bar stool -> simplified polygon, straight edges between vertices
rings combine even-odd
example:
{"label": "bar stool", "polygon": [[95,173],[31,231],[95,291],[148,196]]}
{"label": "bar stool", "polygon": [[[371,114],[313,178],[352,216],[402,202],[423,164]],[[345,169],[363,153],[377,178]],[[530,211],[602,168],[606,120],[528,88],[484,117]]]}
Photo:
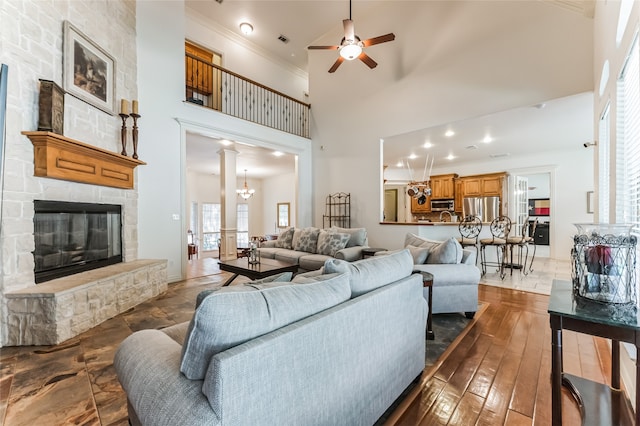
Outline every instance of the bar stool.
{"label": "bar stool", "polygon": [[[534,254],[532,258],[529,270],[527,270],[527,263],[529,252],[529,244],[534,243],[534,238],[529,234],[530,226],[530,220],[528,216],[521,227],[520,235],[512,236],[507,238],[507,245],[510,255],[510,260],[511,276],[513,271],[514,267],[519,268],[526,276],[532,269],[532,263],[535,256],[535,242],[534,245]],[[513,252],[516,247],[518,248],[518,253],[517,264],[513,264]],[[534,233],[538,218],[533,221],[532,228]],[[524,264],[522,261],[522,250],[525,249]]]}
{"label": "bar stool", "polygon": [[[494,265],[498,267],[501,279],[505,278],[504,265],[505,251],[507,247],[507,239],[511,226],[511,220],[506,216],[500,216],[492,220],[490,227],[492,238],[480,239],[482,274],[485,275],[487,266]],[[485,251],[487,246],[491,246],[496,247],[497,262],[488,262],[486,259],[486,255]]]}
{"label": "bar stool", "polygon": [[474,247],[476,250],[476,266],[480,255],[478,246],[479,242],[479,235],[482,229],[482,221],[476,216],[472,215],[468,215],[459,224],[458,228],[461,235],[457,240],[463,248],[466,247]]}

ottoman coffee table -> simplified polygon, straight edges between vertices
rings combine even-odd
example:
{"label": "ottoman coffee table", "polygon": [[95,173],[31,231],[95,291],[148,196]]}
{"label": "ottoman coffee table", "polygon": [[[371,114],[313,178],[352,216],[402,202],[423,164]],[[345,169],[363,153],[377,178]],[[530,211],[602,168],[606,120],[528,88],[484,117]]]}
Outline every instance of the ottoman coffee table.
{"label": "ottoman coffee table", "polygon": [[298,270],[298,265],[288,262],[271,259],[261,259],[259,264],[249,264],[249,258],[245,257],[226,261],[219,261],[219,266],[221,270],[234,273],[222,286],[228,286],[238,275],[242,275],[254,280],[263,278],[285,272],[291,272],[295,274]]}

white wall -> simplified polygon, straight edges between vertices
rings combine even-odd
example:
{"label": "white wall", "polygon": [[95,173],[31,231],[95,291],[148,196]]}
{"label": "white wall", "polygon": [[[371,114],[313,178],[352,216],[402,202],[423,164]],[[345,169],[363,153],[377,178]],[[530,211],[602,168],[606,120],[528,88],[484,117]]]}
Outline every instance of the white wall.
{"label": "white wall", "polygon": [[[341,191],[352,193],[352,226],[366,226],[371,246],[401,247],[406,232],[417,232],[412,226],[379,225],[382,192],[380,188],[382,165],[378,140],[386,136],[519,107],[511,93],[517,90],[527,105],[593,90],[593,77],[588,71],[592,66],[592,19],[540,2],[404,2],[379,10],[365,19],[370,25],[394,32],[402,44],[387,43],[373,47],[367,52],[380,64],[372,71],[357,61],[343,64],[335,74],[326,73],[336,55],[313,52],[310,56],[310,90],[313,117],[315,224],[321,224],[322,204],[327,194]],[[507,170],[511,168],[563,162],[558,167],[558,211],[564,211],[562,221],[570,233],[570,223],[583,219],[583,209],[574,206],[584,204],[584,193],[592,187],[591,157],[577,161],[587,154],[580,152],[566,154],[566,160],[555,153],[542,153],[536,158],[529,158],[516,165],[514,157],[503,163],[480,164],[466,170],[433,170],[433,174],[448,173],[470,174]],[[475,39],[464,39],[453,29],[461,27],[478,29]],[[560,234],[556,246],[561,257],[568,252],[567,237]],[[336,42],[328,36],[315,44]],[[361,24],[358,30],[361,34],[368,34]],[[579,182],[574,172],[586,180]]]}
{"label": "white wall", "polygon": [[[186,31],[193,24],[186,22],[183,1],[149,2],[141,1],[137,3],[138,61],[138,85],[142,118],[140,125],[140,155],[148,164],[139,174],[140,189],[139,212],[139,256],[168,259],[168,279],[173,282],[185,277],[186,253],[186,232],[189,226],[185,160],[187,131],[216,138],[233,140],[297,155],[297,183],[299,204],[297,214],[300,225],[310,225],[312,212],[311,191],[311,141],[229,116],[184,101],[184,42]],[[250,54],[245,51],[228,49],[225,53],[228,63],[243,63],[242,56]],[[194,41],[215,48],[202,37],[193,37]],[[284,80],[294,77],[286,69],[281,72]]]}
{"label": "white wall", "polygon": [[282,230],[277,227],[277,203],[290,203],[290,226],[296,226],[297,221],[296,214],[297,207],[295,182],[296,178],[295,173],[290,173],[262,180],[265,189],[263,197],[263,216],[262,227],[265,234],[274,234],[278,233]]}
{"label": "white wall", "polygon": [[[115,99],[137,99],[135,36],[135,2],[121,0],[71,1],[3,0],[0,4],[0,62],[9,65],[4,170],[4,179],[0,244],[0,347],[6,340],[7,326],[4,293],[35,285],[34,278],[33,199],[106,203],[123,205],[124,255],[126,262],[138,258],[137,223],[138,184],[134,190],[124,190],[38,177],[34,177],[34,154],[31,142],[19,132],[37,130],[38,115],[39,79],[53,80],[62,87],[63,67],[63,21],[68,20],[84,34],[116,59]],[[117,153],[121,151],[120,137],[121,119],[116,115],[110,115],[68,94],[64,98],[64,136]],[[118,19],[104,19],[113,16]]]}

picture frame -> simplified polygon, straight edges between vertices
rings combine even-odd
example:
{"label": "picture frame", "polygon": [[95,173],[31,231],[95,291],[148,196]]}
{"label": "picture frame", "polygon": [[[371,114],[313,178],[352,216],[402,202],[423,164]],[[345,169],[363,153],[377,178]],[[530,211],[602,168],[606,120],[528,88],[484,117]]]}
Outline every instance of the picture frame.
{"label": "picture frame", "polygon": [[69,94],[111,115],[115,115],[115,90],[116,62],[112,56],[85,35],[68,21],[64,21],[63,78],[63,89]]}
{"label": "picture frame", "polygon": [[290,225],[290,203],[277,203],[277,228],[288,228]]}
{"label": "picture frame", "polygon": [[587,213],[594,213],[594,191],[588,191],[587,194]]}

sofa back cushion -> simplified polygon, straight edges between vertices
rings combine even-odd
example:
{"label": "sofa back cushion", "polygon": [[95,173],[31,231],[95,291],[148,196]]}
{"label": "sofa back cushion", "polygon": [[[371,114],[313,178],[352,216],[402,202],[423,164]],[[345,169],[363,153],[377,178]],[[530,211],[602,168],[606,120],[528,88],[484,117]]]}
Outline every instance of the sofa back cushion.
{"label": "sofa back cushion", "polygon": [[331,232],[344,233],[349,234],[350,237],[347,243],[346,247],[362,246],[366,244],[367,239],[367,235],[366,228],[344,228],[333,226],[330,229]]}
{"label": "sofa back cushion", "polygon": [[251,291],[251,287],[254,289],[260,289],[263,284],[274,283],[281,283],[290,282],[292,278],[292,272],[285,272],[283,273],[274,275],[240,285],[225,287],[220,287],[202,291],[197,295],[195,309],[199,307],[204,299],[206,297],[215,292],[223,290],[227,292],[238,291]]}
{"label": "sofa back cushion", "polygon": [[411,275],[413,270],[413,259],[408,249],[406,249],[384,256],[376,256],[352,262],[348,262],[337,259],[331,259],[326,261],[324,267],[324,272],[329,274],[334,273],[341,273],[348,272],[350,275],[351,297],[356,297],[378,288],[396,281]]}
{"label": "sofa back cushion", "polygon": [[461,262],[462,258],[462,246],[452,237],[444,241],[436,241],[423,238],[411,233],[408,233],[405,238],[405,246],[411,246],[423,248],[427,248],[429,251],[426,261],[423,263],[432,264],[456,264]]}
{"label": "sofa back cushion", "polygon": [[268,285],[244,286],[244,291],[232,287],[219,290],[204,298],[192,318],[182,350],[180,370],[188,379],[199,380],[204,378],[212,356],[227,349],[329,308],[349,299],[351,293],[348,274],[323,275],[323,280],[303,285]]}
{"label": "sofa back cushion", "polygon": [[319,229],[314,227],[308,227],[302,229],[299,237],[295,242],[293,248],[295,251],[299,251],[311,253],[316,253],[318,242]]}

